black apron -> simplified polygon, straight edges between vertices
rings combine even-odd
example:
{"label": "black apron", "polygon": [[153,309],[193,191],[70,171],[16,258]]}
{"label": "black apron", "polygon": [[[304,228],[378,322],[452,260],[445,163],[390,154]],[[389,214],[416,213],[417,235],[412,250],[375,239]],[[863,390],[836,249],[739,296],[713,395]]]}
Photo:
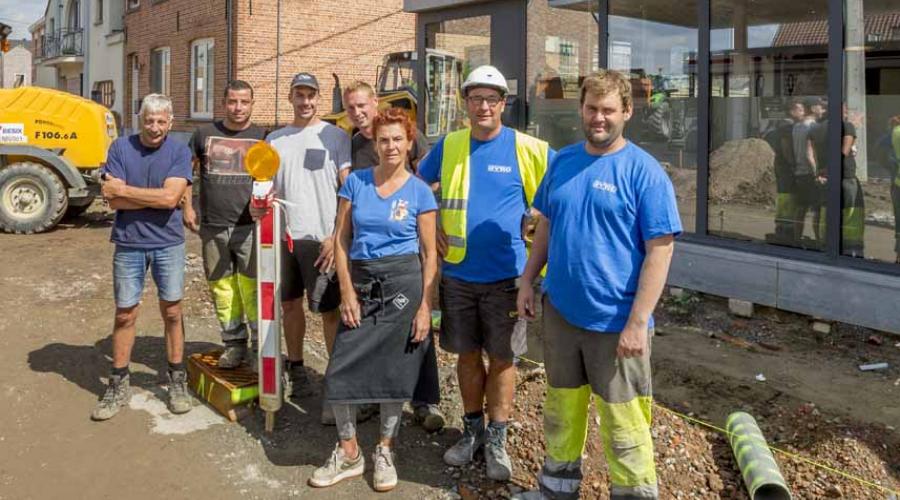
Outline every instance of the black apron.
{"label": "black apron", "polygon": [[353,261],[351,265],[352,280],[359,299],[362,319],[358,328],[352,329],[341,323],[339,327],[325,377],[325,397],[329,403],[374,403],[407,401],[411,400],[428,351],[432,351],[432,334],[420,343],[413,343],[412,322],[421,303],[423,283],[421,264],[418,255],[403,255],[363,261]]}

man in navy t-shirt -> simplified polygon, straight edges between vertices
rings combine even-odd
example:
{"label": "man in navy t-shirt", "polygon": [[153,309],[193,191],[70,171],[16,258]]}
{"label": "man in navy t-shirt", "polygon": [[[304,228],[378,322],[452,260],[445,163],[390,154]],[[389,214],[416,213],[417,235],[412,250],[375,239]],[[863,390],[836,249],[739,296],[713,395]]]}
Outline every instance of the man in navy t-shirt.
{"label": "man in navy t-shirt", "polygon": [[168,137],[173,118],[172,105],[168,97],[158,94],[145,96],[140,109],[141,129],[139,134],[117,139],[110,147],[106,164],[101,171],[103,197],[116,212],[111,240],[115,245],[113,277],[116,308],[113,337],[113,366],[107,389],[92,413],[93,420],[106,420],[113,417],[130,399],[129,372],[128,366],[135,335],[135,326],[146,275],[149,268],[157,286],[160,309],[165,326],[168,366],[168,409],[175,414],[184,413],[191,409],[192,401],[187,391],[187,378],[183,361],[183,331],[181,301],[183,293],[185,247],[180,202],[192,178],[191,153],[187,146]]}
{"label": "man in navy t-shirt", "polygon": [[[441,206],[438,249],[444,259],[440,292],[442,319],[440,342],[443,349],[458,354],[457,371],[465,414],[463,437],[444,454],[444,461],[450,465],[461,466],[470,462],[475,452],[483,446],[488,477],[495,480],[510,480],[511,464],[505,448],[507,423],[512,407],[516,376],[513,358],[525,352],[525,324],[516,317],[516,281],[524,268],[526,257],[523,224],[538,186],[553,153],[545,142],[502,126],[501,121],[508,89],[506,80],[495,67],[483,66],[471,71],[462,87],[471,128],[452,132],[436,144],[419,165],[419,175],[430,184],[440,184]],[[489,363],[485,368],[482,352],[487,352]],[[489,421],[485,429],[485,402]]]}
{"label": "man in navy t-shirt", "polygon": [[581,113],[586,141],[563,148],[551,164],[535,198],[534,207],[541,212],[529,261],[523,274],[517,302],[519,316],[533,318],[535,312],[533,281],[547,264],[543,306],[544,358],[548,384],[544,412],[544,428],[547,445],[545,462],[539,480],[540,490],[519,495],[519,499],[578,498],[581,479],[581,460],[587,433],[590,398],[594,396],[600,421],[600,431],[611,478],[611,498],[658,498],[650,423],[651,397],[650,344],[653,328],[652,313],[664,287],[673,250],[674,237],[682,231],[673,186],[657,160],[621,135],[632,112],[631,91],[628,79],[616,71],[602,71],[585,79],[581,91]]}

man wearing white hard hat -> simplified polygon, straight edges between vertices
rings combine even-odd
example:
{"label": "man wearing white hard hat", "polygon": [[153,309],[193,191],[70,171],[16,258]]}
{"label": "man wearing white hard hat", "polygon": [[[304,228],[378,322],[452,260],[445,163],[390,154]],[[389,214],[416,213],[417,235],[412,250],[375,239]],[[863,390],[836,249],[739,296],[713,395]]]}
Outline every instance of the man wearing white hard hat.
{"label": "man wearing white hard hat", "polygon": [[[511,476],[511,464],[505,448],[507,422],[511,412],[516,376],[513,358],[524,353],[526,329],[516,316],[517,280],[524,270],[526,251],[523,228],[534,195],[554,153],[545,142],[503,126],[501,120],[509,90],[505,77],[494,66],[480,66],[469,74],[461,87],[471,127],[450,133],[437,143],[419,165],[419,175],[428,182],[439,185],[441,199],[438,238],[438,249],[444,259],[440,292],[442,319],[440,342],[442,348],[458,355],[457,372],[464,409],[464,435],[444,456],[445,462],[456,467],[468,464],[479,447],[484,447],[487,475],[494,480],[508,480]],[[487,352],[489,364],[485,367],[482,352]],[[488,424],[485,423],[485,402]]]}

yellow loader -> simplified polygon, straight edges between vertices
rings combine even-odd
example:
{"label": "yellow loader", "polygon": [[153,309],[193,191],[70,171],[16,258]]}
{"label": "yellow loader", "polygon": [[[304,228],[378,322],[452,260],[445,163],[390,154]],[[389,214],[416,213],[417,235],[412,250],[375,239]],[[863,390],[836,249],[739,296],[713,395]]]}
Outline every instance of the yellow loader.
{"label": "yellow loader", "polygon": [[84,211],[99,193],[98,170],[105,163],[108,148],[118,135],[113,113],[100,104],[69,93],[38,87],[22,87],[14,89],[0,89],[0,231],[24,234],[38,233],[51,229],[66,215],[76,215]]}

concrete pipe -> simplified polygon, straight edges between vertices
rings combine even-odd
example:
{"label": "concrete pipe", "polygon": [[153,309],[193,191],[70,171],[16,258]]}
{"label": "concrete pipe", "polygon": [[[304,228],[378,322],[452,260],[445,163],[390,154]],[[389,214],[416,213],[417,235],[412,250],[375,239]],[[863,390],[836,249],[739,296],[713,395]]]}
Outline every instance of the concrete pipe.
{"label": "concrete pipe", "polygon": [[751,499],[756,500],[791,500],[791,493],[769,448],[764,437],[755,420],[750,414],[743,412],[733,412],[726,421],[726,429],[729,434],[730,443]]}

